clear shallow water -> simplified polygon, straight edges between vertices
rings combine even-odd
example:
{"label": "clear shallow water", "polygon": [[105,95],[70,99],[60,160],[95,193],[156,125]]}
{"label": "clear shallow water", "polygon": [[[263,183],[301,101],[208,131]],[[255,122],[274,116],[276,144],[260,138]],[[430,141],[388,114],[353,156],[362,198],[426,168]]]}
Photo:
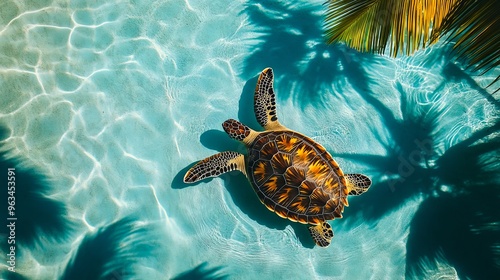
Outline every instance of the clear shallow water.
{"label": "clear shallow water", "polygon": [[[343,46],[324,46],[321,36],[321,1],[265,4],[241,1],[117,1],[101,4],[91,1],[38,1],[31,4],[6,1],[0,12],[0,62],[2,146],[3,155],[2,170],[17,165],[17,213],[19,220],[16,272],[28,279],[116,277],[147,279],[195,278],[264,279],[400,279],[406,277],[479,277],[498,273],[498,215],[494,208],[499,197],[498,130],[498,96],[482,90],[499,72],[476,78],[450,62],[446,46],[438,45],[409,57],[395,59],[358,53]],[[222,150],[244,151],[244,147],[227,137],[219,125],[228,118],[237,118],[255,129],[260,129],[253,116],[252,95],[258,73],[267,66],[275,68],[278,99],[278,116],[283,124],[312,137],[328,149],[346,172],[363,172],[374,178],[374,185],[367,194],[351,199],[343,219],[331,222],[336,236],[328,249],[314,247],[306,227],[283,220],[263,207],[242,175],[229,174],[191,186],[182,183],[183,174],[193,162]],[[3,268],[6,278],[15,278]]]}

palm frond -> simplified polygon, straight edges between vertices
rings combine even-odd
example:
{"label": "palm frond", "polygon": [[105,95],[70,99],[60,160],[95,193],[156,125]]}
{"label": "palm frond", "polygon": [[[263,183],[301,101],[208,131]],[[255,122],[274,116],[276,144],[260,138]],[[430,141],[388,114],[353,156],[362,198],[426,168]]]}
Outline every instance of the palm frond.
{"label": "palm frond", "polygon": [[343,40],[349,46],[363,52],[385,53],[386,47],[389,46],[390,55],[395,56],[400,53],[410,54],[419,49],[437,40],[432,34],[432,29],[439,29],[445,18],[458,0],[436,0],[432,1],[418,0],[328,0],[325,24],[327,41],[331,43]]}
{"label": "palm frond", "polygon": [[[491,69],[500,65],[500,15],[500,1],[471,1],[459,0],[455,6],[444,20],[442,25],[437,29],[434,37],[444,37],[450,41],[456,41],[453,48],[457,57],[464,60],[474,71],[479,71],[483,74]],[[499,76],[493,83],[500,78]]]}
{"label": "palm frond", "polygon": [[[383,54],[388,49],[392,57],[402,53],[408,55],[435,42],[441,38],[454,42],[454,55],[474,71],[480,71],[481,75],[500,65],[500,15],[500,0],[483,0],[479,1],[463,0],[326,0],[327,9],[325,21],[326,35],[328,43],[343,41],[349,46],[359,51]],[[500,81],[499,75],[489,86]]]}

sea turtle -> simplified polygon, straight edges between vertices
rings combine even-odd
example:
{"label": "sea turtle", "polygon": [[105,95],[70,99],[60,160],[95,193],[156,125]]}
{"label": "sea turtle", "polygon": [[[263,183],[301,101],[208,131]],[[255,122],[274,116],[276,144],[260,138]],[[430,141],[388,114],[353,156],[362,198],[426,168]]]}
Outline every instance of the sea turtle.
{"label": "sea turtle", "polygon": [[254,100],[254,110],[258,122],[266,131],[258,132],[233,119],[229,119],[223,123],[223,128],[231,137],[244,143],[248,149],[247,156],[233,151],[227,151],[216,154],[200,161],[187,171],[184,177],[184,182],[191,183],[210,177],[215,177],[230,171],[237,170],[246,175],[261,202],[269,209],[281,217],[292,221],[310,225],[309,230],[316,244],[322,247],[328,246],[333,236],[332,228],[327,221],[342,217],[344,206],[348,206],[347,195],[358,195],[367,191],[371,184],[371,180],[363,174],[344,174],[335,161],[325,148],[307,136],[289,129],[279,123],[276,112],[275,94],[273,87],[274,76],[272,68],[266,68],[260,74],[255,91]]}

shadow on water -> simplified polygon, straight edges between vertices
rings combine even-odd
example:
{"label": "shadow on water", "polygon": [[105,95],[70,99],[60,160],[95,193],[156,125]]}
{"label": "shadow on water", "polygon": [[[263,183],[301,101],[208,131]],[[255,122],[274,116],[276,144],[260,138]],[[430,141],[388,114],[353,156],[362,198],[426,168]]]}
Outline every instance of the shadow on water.
{"label": "shadow on water", "polygon": [[[356,198],[356,202],[351,205],[348,210],[350,214],[361,213],[366,220],[377,220],[397,209],[409,199],[421,193],[430,191],[427,187],[432,185],[431,171],[427,163],[434,154],[435,130],[438,120],[442,113],[440,110],[432,108],[423,108],[410,99],[399,83],[395,83],[395,88],[401,95],[399,107],[402,117],[397,117],[391,109],[377,98],[376,94],[370,91],[373,79],[362,66],[360,59],[353,58],[354,62],[346,65],[346,70],[354,76],[351,78],[352,86],[361,97],[377,111],[378,115],[382,120],[389,135],[390,143],[381,143],[385,148],[387,155],[354,154],[345,154],[337,153],[332,155],[365,163],[371,166],[374,177],[373,185],[368,192]],[[373,128],[374,139],[381,139],[377,131]]]}
{"label": "shadow on water", "polygon": [[6,277],[2,279],[9,280],[30,280],[32,279],[22,276],[21,274],[15,273],[9,272],[11,273],[5,272],[4,275],[1,276]]}
{"label": "shadow on water", "polygon": [[[421,204],[410,225],[410,232],[407,243],[407,270],[406,274],[408,278],[421,279],[426,278],[428,271],[435,271],[438,267],[436,262],[445,262],[455,269],[460,279],[492,279],[494,275],[500,275],[498,264],[500,260],[500,255],[497,248],[500,234],[498,223],[500,216],[498,210],[499,191],[498,186],[476,186],[472,193],[456,195],[451,193],[443,193],[436,197],[428,198]],[[496,197],[491,198],[492,193],[497,193]]]}
{"label": "shadow on water", "polygon": [[[48,242],[60,242],[69,238],[72,231],[72,225],[67,216],[67,211],[65,205],[58,201],[48,198],[52,190],[49,178],[34,168],[26,167],[25,160],[20,158],[8,158],[8,152],[0,152],[0,180],[4,187],[0,196],[0,206],[2,210],[0,216],[3,221],[7,221],[7,218],[17,218],[17,220],[11,222],[15,224],[15,232],[16,258],[22,256],[23,250],[27,250],[31,247],[42,246]],[[6,225],[0,228],[0,235],[8,238],[10,234],[10,229]],[[2,252],[10,253],[10,244],[7,242],[2,242],[1,247]],[[7,136],[7,130],[0,126],[0,139],[5,139]],[[9,175],[8,170],[14,168],[14,174]],[[7,200],[12,194],[16,200]],[[8,209],[9,201],[16,204],[10,205],[12,209]],[[10,189],[8,182],[13,182],[12,186],[15,187]],[[0,150],[3,145],[0,141]],[[18,277],[10,275],[9,277]]]}
{"label": "shadow on water", "polygon": [[221,272],[223,268],[221,267],[207,268],[208,264],[205,262],[188,271],[184,272],[180,274],[171,280],[190,280],[194,279],[201,280],[222,280],[230,278]]}
{"label": "shadow on water", "polygon": [[143,259],[153,255],[156,245],[152,242],[157,238],[151,236],[152,228],[146,225],[137,223],[134,218],[124,218],[98,230],[99,231],[87,235],[80,244],[77,251],[70,261],[60,279],[116,279],[133,278],[134,273],[133,266]]}
{"label": "shadow on water", "polygon": [[[427,108],[410,100],[400,84],[396,84],[396,89],[401,95],[401,118],[397,118],[374,94],[367,91],[369,84],[360,80],[355,87],[357,92],[372,106],[377,110],[387,128],[392,144],[386,146],[388,154],[384,156],[370,155],[336,155],[370,164],[380,176],[370,191],[357,198],[356,202],[349,208],[350,212],[360,212],[366,220],[377,220],[391,212],[416,195],[422,195],[425,199],[418,209],[410,225],[410,233],[407,244],[407,277],[419,279],[427,277],[430,270],[434,271],[438,268],[437,263],[447,262],[453,267],[460,278],[484,279],[492,275],[500,275],[500,254],[496,247],[500,240],[500,215],[497,207],[500,196],[500,121],[496,120],[495,124],[477,131],[441,154],[437,153],[436,145],[445,139],[448,132],[438,130],[438,121],[444,118],[443,109]],[[363,72],[359,71],[358,77],[363,77]],[[359,65],[350,63],[349,67]]]}
{"label": "shadow on water", "polygon": [[[365,76],[362,69],[350,69],[349,72],[355,73],[358,80],[354,87],[363,99],[377,110],[384,123],[393,143],[386,146],[387,156],[369,155],[336,155],[370,164],[379,176],[371,190],[358,198],[348,211],[359,212],[366,220],[376,220],[397,209],[412,197],[422,194],[425,199],[418,209],[410,225],[410,233],[407,244],[407,277],[419,279],[427,277],[430,269],[435,271],[438,262],[446,261],[453,267],[460,278],[484,279],[492,275],[500,275],[500,254],[496,248],[500,240],[500,215],[497,207],[500,196],[500,121],[496,120],[495,124],[477,131],[467,138],[449,148],[443,154],[438,154],[436,146],[445,139],[448,132],[437,129],[439,121],[445,117],[442,109],[420,105],[410,99],[399,83],[394,86],[401,96],[400,108],[402,117],[397,118],[392,111],[377,98],[375,94],[368,91],[371,79]],[[345,67],[352,68],[361,65],[353,62]]]}
{"label": "shadow on water", "polygon": [[464,188],[468,189],[470,185],[483,185],[494,186],[500,183],[500,120],[497,120],[495,124],[477,131],[466,139],[446,150],[444,154],[437,159],[436,163],[437,167],[435,172],[437,173],[440,179],[440,183],[444,185],[452,185],[463,189]]}
{"label": "shadow on water", "polygon": [[497,208],[500,200],[500,152],[500,120],[496,124],[477,131],[468,138],[445,151],[436,161],[435,175],[442,190],[426,200],[421,204],[410,225],[410,233],[407,244],[407,277],[421,278],[429,269],[436,269],[436,260],[443,259],[453,267],[460,278],[469,279],[488,279],[495,275],[500,275],[500,253],[497,248],[500,241],[500,213]]}
{"label": "shadow on water", "polygon": [[244,149],[243,145],[232,139],[222,130],[209,130],[205,132],[200,136],[200,142],[206,147],[213,150],[220,152],[229,150],[233,151],[237,151],[244,154]]}
{"label": "shadow on water", "polygon": [[[8,168],[15,168],[15,186],[15,204],[12,213],[17,220],[16,225],[16,242],[28,246],[32,246],[39,242],[41,238],[45,239],[62,240],[67,238],[71,229],[71,225],[66,216],[66,209],[64,204],[48,197],[51,191],[51,187],[46,176],[32,168],[24,167],[19,163],[23,160],[17,159],[7,159],[5,153],[0,153],[0,170],[4,171],[0,175],[1,182],[8,182]],[[0,203],[4,209],[8,209],[7,198],[7,184],[3,195],[4,198]],[[2,211],[1,217],[5,220],[9,217],[10,211]],[[6,227],[0,228],[0,234],[5,235],[9,234]]]}
{"label": "shadow on water", "polygon": [[494,105],[497,110],[500,110],[500,101],[494,98],[492,94],[488,93],[484,88],[478,85],[476,81],[469,76],[466,72],[454,63],[447,63],[443,69],[442,73],[446,80],[450,82],[464,82],[469,85],[473,89],[477,91],[482,96],[492,104]]}
{"label": "shadow on water", "polygon": [[[278,1],[262,1],[258,3],[248,0],[244,13],[248,15],[249,21],[261,35],[251,41],[254,43],[248,47],[252,53],[246,58],[242,77],[248,79],[261,71],[266,67],[273,67],[276,80],[275,87],[277,91],[277,98],[292,98],[299,105],[304,106],[312,102],[317,106],[327,106],[322,99],[322,93],[331,88],[334,81],[340,81],[344,79],[349,79],[353,76],[347,72],[344,65],[352,63],[352,57],[373,57],[372,55],[359,53],[342,45],[326,45],[323,35],[322,6],[302,3],[300,5],[283,3]],[[254,87],[255,83],[251,82],[249,87]]]}

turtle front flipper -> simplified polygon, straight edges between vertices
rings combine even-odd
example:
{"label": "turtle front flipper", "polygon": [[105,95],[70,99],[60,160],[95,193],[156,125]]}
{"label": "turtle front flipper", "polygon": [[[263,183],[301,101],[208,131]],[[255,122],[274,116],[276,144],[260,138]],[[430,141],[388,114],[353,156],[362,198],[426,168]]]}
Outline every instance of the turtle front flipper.
{"label": "turtle front flipper", "polygon": [[193,183],[209,177],[217,177],[227,172],[235,170],[239,170],[245,174],[245,166],[244,155],[236,152],[230,151],[226,151],[211,156],[200,161],[188,170],[184,177],[184,183]]}
{"label": "turtle front flipper", "polygon": [[254,109],[256,118],[260,125],[267,130],[275,130],[286,129],[278,121],[276,110],[276,103],[274,90],[273,86],[274,78],[273,70],[270,68],[265,68],[261,73],[258,79],[255,91],[254,100]]}
{"label": "turtle front flipper", "polygon": [[313,239],[318,246],[325,247],[329,246],[333,237],[333,232],[329,223],[325,221],[321,222],[323,223],[313,226],[309,226],[309,230]]}
{"label": "turtle front flipper", "polygon": [[223,128],[228,135],[232,138],[242,142],[248,145],[251,144],[259,133],[253,130],[247,126],[236,120],[232,119],[228,119],[222,124]]}
{"label": "turtle front flipper", "polygon": [[371,185],[371,180],[366,175],[360,174],[344,174],[347,184],[347,186],[349,193],[347,194],[352,195],[360,195],[367,191]]}

